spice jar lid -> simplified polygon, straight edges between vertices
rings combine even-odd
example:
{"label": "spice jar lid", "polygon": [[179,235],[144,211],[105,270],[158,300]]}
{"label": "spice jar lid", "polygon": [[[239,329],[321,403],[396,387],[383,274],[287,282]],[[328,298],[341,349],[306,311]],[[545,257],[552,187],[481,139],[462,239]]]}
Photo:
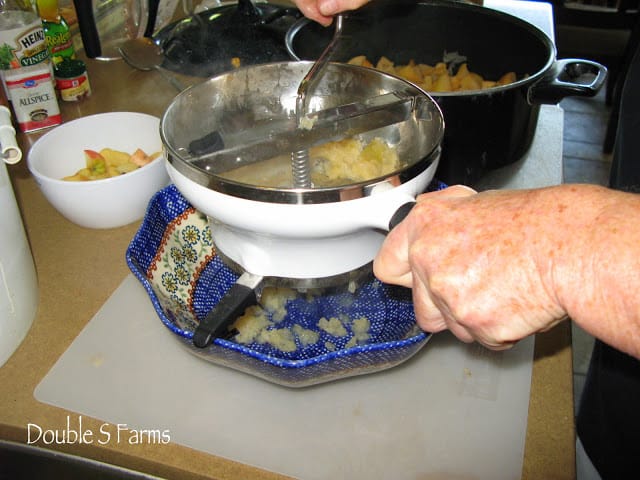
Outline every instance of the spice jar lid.
{"label": "spice jar lid", "polygon": [[81,75],[86,72],[86,67],[85,63],[81,60],[77,59],[65,59],[56,65],[55,65],[54,69],[56,77],[61,78],[73,78]]}

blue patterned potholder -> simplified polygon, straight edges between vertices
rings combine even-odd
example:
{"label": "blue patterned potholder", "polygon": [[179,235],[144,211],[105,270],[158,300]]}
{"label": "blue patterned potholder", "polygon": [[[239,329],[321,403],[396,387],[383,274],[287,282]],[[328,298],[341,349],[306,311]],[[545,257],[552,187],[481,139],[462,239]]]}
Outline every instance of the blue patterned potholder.
{"label": "blue patterned potholder", "polygon": [[[192,345],[191,340],[197,324],[217,303],[238,278],[237,274],[223,263],[213,247],[208,219],[189,204],[173,184],[156,193],[150,202],[143,223],[128,247],[126,257],[127,265],[145,288],[161,321],[190,352],[215,364],[226,366],[278,384],[293,387],[301,387],[390,368],[403,362],[414,354],[427,342],[429,335],[418,328],[415,322],[410,290],[382,283],[371,276],[352,293],[323,291],[300,293],[287,302],[285,318],[270,318],[268,329],[286,329],[293,332],[313,332],[313,340],[294,334],[290,335],[296,347],[283,350],[263,340],[241,345],[233,340],[215,339],[209,347],[200,349]],[[320,327],[320,319],[341,319],[344,330],[337,334],[333,330]],[[369,325],[364,333],[356,327],[354,320],[365,318]],[[444,188],[443,184],[433,181],[430,190]]]}

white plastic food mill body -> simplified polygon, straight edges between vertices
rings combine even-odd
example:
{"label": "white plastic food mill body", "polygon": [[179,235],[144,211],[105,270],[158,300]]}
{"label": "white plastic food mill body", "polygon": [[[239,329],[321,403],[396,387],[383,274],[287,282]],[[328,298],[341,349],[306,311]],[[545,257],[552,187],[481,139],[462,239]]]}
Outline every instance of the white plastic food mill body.
{"label": "white plastic food mill body", "polygon": [[439,162],[435,161],[425,171],[403,184],[388,189],[383,186],[366,197],[339,202],[308,204],[284,204],[254,201],[227,195],[205,187],[189,179],[167,162],[167,169],[172,180],[178,189],[193,206],[211,219],[213,240],[219,250],[246,270],[257,275],[290,278],[319,278],[332,276],[354,270],[372,261],[383,242],[391,218],[398,208],[408,202],[415,200],[415,196],[423,192],[433,177]]}

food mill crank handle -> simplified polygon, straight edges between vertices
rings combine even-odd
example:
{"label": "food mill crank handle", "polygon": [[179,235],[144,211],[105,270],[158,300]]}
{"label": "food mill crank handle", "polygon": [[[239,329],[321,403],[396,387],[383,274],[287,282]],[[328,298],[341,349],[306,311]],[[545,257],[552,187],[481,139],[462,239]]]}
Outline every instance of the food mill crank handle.
{"label": "food mill crank handle", "polygon": [[257,303],[257,296],[256,291],[263,282],[264,277],[245,272],[238,279],[226,294],[222,297],[218,303],[199,324],[194,332],[193,343],[197,348],[206,348],[215,338],[228,336],[228,326],[242,315],[246,308]]}

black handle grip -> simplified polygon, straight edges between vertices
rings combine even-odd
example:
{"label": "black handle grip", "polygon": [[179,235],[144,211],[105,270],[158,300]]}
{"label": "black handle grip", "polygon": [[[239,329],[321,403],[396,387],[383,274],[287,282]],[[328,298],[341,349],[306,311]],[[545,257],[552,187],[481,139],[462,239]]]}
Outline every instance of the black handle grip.
{"label": "black handle grip", "polygon": [[147,23],[144,34],[144,37],[151,38],[155,29],[155,27],[159,5],[160,0],[149,0],[148,5],[148,16]]}
{"label": "black handle grip", "polygon": [[580,59],[560,59],[555,62],[542,79],[531,85],[527,93],[529,104],[550,104],[555,105],[568,96],[592,97],[598,94],[605,82],[608,75],[607,67],[593,61]]}
{"label": "black handle grip", "polygon": [[221,135],[218,131],[214,131],[198,139],[191,141],[188,148],[190,154],[196,156],[201,156],[221,150],[224,148],[224,142]]}
{"label": "black handle grip", "polygon": [[257,297],[255,289],[238,281],[231,288],[221,299],[218,303],[199,324],[194,333],[193,340],[193,344],[199,348],[204,348],[208,346],[214,338],[227,336],[229,325],[235,321],[248,307],[257,303]]}
{"label": "black handle grip", "polygon": [[102,52],[97,28],[93,13],[93,2],[90,0],[73,0],[78,22],[80,32],[86,56],[89,58],[96,58],[101,56]]}
{"label": "black handle grip", "polygon": [[407,202],[399,207],[393,215],[389,222],[389,232],[396,226],[403,221],[412,209],[416,204],[416,202]]}
{"label": "black handle grip", "polygon": [[250,20],[255,20],[260,18],[261,14],[259,9],[255,5],[252,0],[238,0],[237,8],[236,13],[248,18]]}

